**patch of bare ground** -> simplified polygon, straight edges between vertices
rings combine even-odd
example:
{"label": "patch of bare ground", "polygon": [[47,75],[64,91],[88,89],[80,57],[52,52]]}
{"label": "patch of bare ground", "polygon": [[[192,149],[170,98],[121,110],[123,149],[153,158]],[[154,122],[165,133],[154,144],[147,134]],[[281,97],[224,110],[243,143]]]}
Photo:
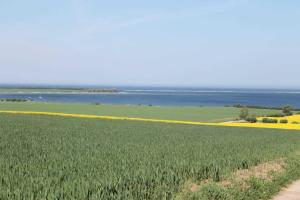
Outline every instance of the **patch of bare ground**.
{"label": "patch of bare ground", "polygon": [[272,174],[274,173],[278,173],[282,171],[285,163],[284,162],[281,158],[280,160],[271,161],[264,163],[260,164],[256,166],[251,167],[248,169],[239,170],[234,173],[234,177],[241,180],[247,180],[253,177],[266,180],[271,180],[272,178]]}
{"label": "patch of bare ground", "polygon": [[204,179],[206,180],[203,180],[199,183],[198,184],[194,183],[191,184],[191,186],[190,191],[193,192],[197,191],[201,186],[207,184],[209,181],[209,179]]}
{"label": "patch of bare ground", "polygon": [[177,196],[173,199],[178,200],[187,199],[188,194],[192,192],[192,193],[197,191],[201,188],[200,187],[208,183],[209,181],[210,180],[206,179],[198,183],[195,183],[191,181],[187,181],[184,185],[179,194],[177,194]]}
{"label": "patch of bare ground", "polygon": [[[285,163],[283,159],[278,159],[280,160],[276,160],[267,162],[245,169],[238,170],[226,178],[222,179],[220,182],[216,183],[225,188],[231,187],[232,186],[238,184],[240,187],[245,189],[249,187],[247,184],[247,180],[254,177],[255,178],[264,179],[262,180],[271,181],[272,179],[274,174],[277,174],[283,171]],[[189,190],[190,192],[194,192],[198,191],[201,187],[208,183],[212,181],[213,180],[206,179],[198,183],[189,183],[188,185],[190,189]]]}

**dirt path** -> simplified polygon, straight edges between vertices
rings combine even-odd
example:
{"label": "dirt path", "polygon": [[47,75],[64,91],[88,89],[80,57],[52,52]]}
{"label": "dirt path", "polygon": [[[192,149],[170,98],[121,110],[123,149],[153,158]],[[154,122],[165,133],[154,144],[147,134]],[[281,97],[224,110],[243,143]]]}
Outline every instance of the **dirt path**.
{"label": "dirt path", "polygon": [[295,182],[279,193],[273,200],[300,200],[300,180],[299,180]]}

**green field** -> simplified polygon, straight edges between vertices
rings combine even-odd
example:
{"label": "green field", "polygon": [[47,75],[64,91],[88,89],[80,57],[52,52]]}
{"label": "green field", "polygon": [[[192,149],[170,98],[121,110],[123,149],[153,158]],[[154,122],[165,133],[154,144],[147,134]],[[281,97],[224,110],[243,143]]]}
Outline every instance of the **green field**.
{"label": "green field", "polygon": [[[211,122],[216,122],[227,121],[232,120],[238,118],[240,112],[240,108],[224,107],[167,107],[145,106],[116,105],[111,105],[103,104],[99,105],[89,104],[46,103],[31,102],[19,103],[8,103],[2,102],[0,105],[0,110],[34,111],[59,112],[75,114],[84,114],[107,115],[117,116],[132,117],[150,118],[159,119],[182,120],[192,121]],[[250,114],[257,115],[262,115],[278,113],[278,110],[258,109],[249,109]]]}
{"label": "green field", "polygon": [[[292,159],[293,154],[300,150],[300,131],[292,131],[244,128],[196,126],[188,125],[174,125],[155,123],[101,120],[37,116],[0,114],[0,199],[176,199],[230,199],[269,199],[272,194],[278,191],[281,186],[300,175],[300,167],[299,160]],[[250,180],[249,186],[246,190],[237,186],[230,188],[223,188],[213,184],[219,181],[236,170],[245,168],[279,158],[286,158],[288,163],[285,174],[272,182],[265,182],[261,180]],[[196,194],[183,194],[187,182],[200,182],[206,179],[212,180],[212,183]]]}

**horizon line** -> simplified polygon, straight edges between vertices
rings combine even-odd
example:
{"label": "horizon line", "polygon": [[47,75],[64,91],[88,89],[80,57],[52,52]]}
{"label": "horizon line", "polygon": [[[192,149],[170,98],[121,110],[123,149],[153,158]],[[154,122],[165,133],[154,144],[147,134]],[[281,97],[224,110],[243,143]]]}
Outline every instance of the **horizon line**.
{"label": "horizon line", "polygon": [[75,84],[69,83],[65,84],[43,83],[0,83],[0,88],[11,87],[9,88],[20,87],[24,88],[37,87],[47,87],[51,88],[60,87],[72,87],[70,88],[79,87],[107,87],[112,88],[125,87],[142,88],[140,87],[151,88],[189,88],[210,89],[249,89],[270,90],[300,90],[300,87],[272,87],[264,86],[260,87],[256,86],[242,86],[238,87],[234,86],[219,86],[217,85],[213,86],[213,85],[209,86],[189,85],[162,85],[134,84],[91,84],[87,83],[83,84]]}

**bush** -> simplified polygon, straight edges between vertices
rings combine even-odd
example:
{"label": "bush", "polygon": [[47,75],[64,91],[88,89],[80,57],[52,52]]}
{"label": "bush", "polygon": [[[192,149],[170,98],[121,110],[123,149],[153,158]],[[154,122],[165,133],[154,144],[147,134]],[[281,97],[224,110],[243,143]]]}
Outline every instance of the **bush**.
{"label": "bush", "polygon": [[293,121],[292,124],[300,124],[300,122]]}
{"label": "bush", "polygon": [[248,108],[246,107],[245,107],[241,108],[240,116],[239,114],[240,119],[246,119],[248,117],[249,113]]}
{"label": "bush", "polygon": [[256,123],[257,122],[257,118],[255,117],[249,117],[245,120],[248,122],[252,123]]}
{"label": "bush", "polygon": [[284,119],[280,120],[280,123],[285,124],[289,123],[288,122],[288,120]]}
{"label": "bush", "polygon": [[267,115],[267,117],[282,117],[286,116],[286,115],[282,113],[279,113],[275,114]]}
{"label": "bush", "polygon": [[282,108],[282,113],[287,116],[289,116],[293,114],[292,110],[293,112],[293,108],[289,105],[287,105]]}
{"label": "bush", "polygon": [[285,114],[285,116],[292,116],[293,114],[293,112]]}
{"label": "bush", "polygon": [[277,119],[263,118],[262,122],[265,123],[278,123],[278,120]]}

